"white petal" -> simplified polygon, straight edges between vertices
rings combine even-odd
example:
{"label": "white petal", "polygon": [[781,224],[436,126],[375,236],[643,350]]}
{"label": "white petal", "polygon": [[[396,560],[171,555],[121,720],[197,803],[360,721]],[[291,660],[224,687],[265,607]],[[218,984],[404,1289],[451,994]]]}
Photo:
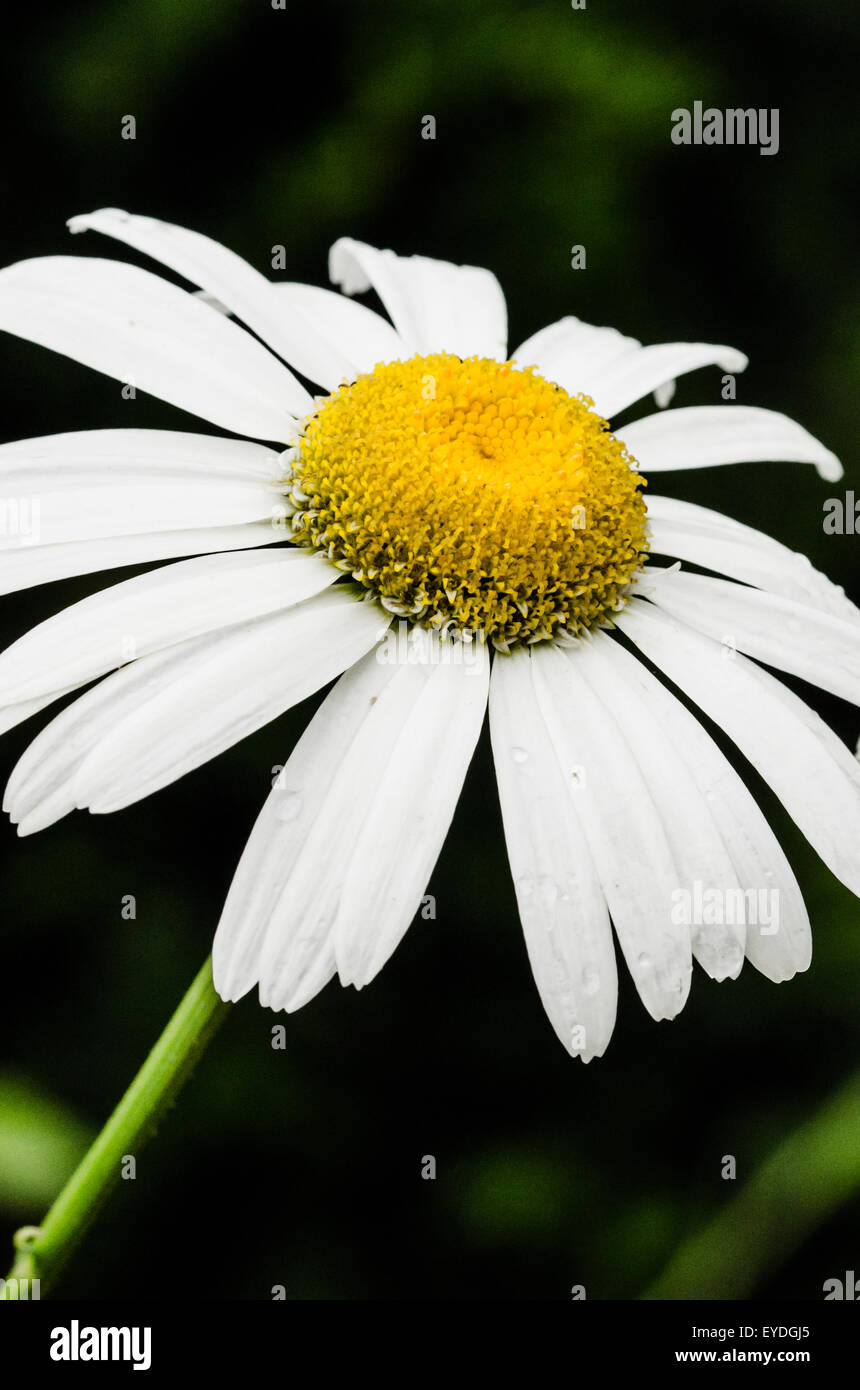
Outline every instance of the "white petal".
{"label": "white petal", "polygon": [[719,406],[683,408],[652,415],[628,425],[617,434],[646,475],[656,471],[710,467],[736,463],[765,461],[809,463],[815,466],[821,476],[831,482],[841,478],[843,471],[838,459],[801,426],[785,415],[762,408],[726,404]]}
{"label": "white petal", "polygon": [[275,517],[269,521],[230,526],[167,531],[46,545],[22,545],[15,549],[0,549],[0,594],[5,594],[55,580],[147,562],[225,551],[259,548],[284,539],[283,518]]}
{"label": "white petal", "polygon": [[860,626],[787,599],[724,580],[699,575],[648,568],[642,582],[655,605],[724,645],[729,659],[736,648],[762,662],[788,672],[855,704],[860,704]]}
{"label": "white petal", "polygon": [[568,1052],[587,1061],[604,1053],[614,1028],[617,1000],[617,968],[607,907],[576,809],[577,791],[566,784],[533,688],[530,650],[522,649],[494,660],[490,689],[490,727],[507,847],[529,959],[540,996],[555,1031]]}
{"label": "white petal", "polygon": [[[276,1007],[291,1007],[290,998],[302,989],[308,976],[316,978],[320,960],[333,961],[330,930],[336,911],[339,891],[348,858],[350,840],[337,836],[337,817],[347,818],[353,809],[360,816],[355,790],[342,775],[352,742],[400,668],[377,661],[374,653],[348,671],[325,699],[281,771],[253,829],[233,879],[213,944],[214,985],[223,998],[235,1001],[261,980],[261,951],[267,940],[272,961],[262,986],[265,993],[278,973],[286,979]],[[418,690],[424,677],[418,668],[405,668]]]}
{"label": "white petal", "polygon": [[685,902],[690,906],[698,893],[703,901],[725,903],[725,894],[739,888],[733,865],[707,802],[666,727],[632,685],[624,681],[612,656],[617,643],[600,632],[576,654],[577,667],[613,718],[631,750],[659,815],[678,874],[671,899],[673,911],[681,924],[690,926],[693,953],[704,969],[715,979],[735,978],[743,965],[745,936],[743,917],[737,925],[729,921],[699,922],[684,912]]}
{"label": "white petal", "polygon": [[569,316],[541,330],[523,343],[512,356],[520,366],[535,366],[540,375],[560,386],[570,394],[594,395],[593,388],[601,370],[642,347],[639,340],[624,335],[614,328],[593,326],[573,316]]}
{"label": "white petal", "polygon": [[[238,998],[259,980],[261,1002],[271,1007],[292,1009],[307,997],[308,980],[324,979],[334,944],[343,978],[346,960],[359,956],[366,970],[382,964],[417,910],[468,763],[464,745],[474,745],[486,697],[486,651],[482,648],[465,668],[441,661],[383,663],[381,651],[371,654],[346,674],[325,701],[287,763],[255,827],[232,886],[216,938],[214,957],[216,986],[223,997]],[[440,658],[440,643],[419,634],[413,652],[429,651]],[[379,918],[363,918],[360,902],[378,902]],[[400,844],[403,860],[392,861],[388,841],[393,834]],[[448,805],[441,814],[437,783],[446,784]],[[383,823],[370,845],[368,826]],[[349,935],[339,951],[335,929]],[[423,719],[433,727],[434,740],[420,726]],[[454,730],[450,749],[444,742],[446,729]],[[406,813],[397,805],[398,798],[409,803]]]}
{"label": "white petal", "polygon": [[31,630],[0,655],[0,702],[13,704],[79,684],[149,652],[204,633],[292,605],[321,591],[339,577],[337,570],[320,556],[280,547],[274,550],[204,556],[170,565],[120,583],[75,604]]}
{"label": "white petal", "polygon": [[195,638],[141,658],[104,679],[61,711],[28,746],[13,770],[4,795],[3,808],[18,827],[18,835],[28,835],[44,828],[75,808],[73,781],[75,772],[110,724],[120,722],[144,700],[153,698],[170,685],[187,664],[197,659],[215,639],[209,636]]}
{"label": "white petal", "polygon": [[808,840],[837,877],[856,894],[860,894],[860,767],[848,750],[816,714],[774,678],[739,653],[727,660],[721,653],[726,649],[642,600],[634,599],[616,618],[617,624],[665,674],[694,700],[737,745],[773,789]]}
{"label": "white petal", "polygon": [[179,226],[109,208],[72,218],[68,225],[73,233],[96,229],[150,255],[203,289],[235,315],[305,376],[332,391],[345,377],[355,376],[350,356],[342,349],[336,322],[333,334],[320,327],[320,300],[314,304],[298,295],[285,295],[241,257],[206,236]]}
{"label": "white petal", "polygon": [[[569,316],[541,330],[523,343],[512,356],[519,365],[536,367],[540,375],[556,383],[572,395],[584,394],[594,399],[599,391],[603,374],[610,366],[615,367],[622,358],[630,356],[643,347],[639,340],[622,334],[614,328],[593,326],[573,316]],[[663,409],[675,395],[676,383],[672,378],[656,387],[653,394],[657,405]]]}
{"label": "white petal", "polygon": [[63,690],[53,691],[43,696],[4,707],[0,707],[0,734],[4,733],[43,709],[49,704],[76,689],[79,685],[73,685]]}
{"label": "white petal", "polygon": [[[168,431],[130,429],[82,431],[22,440],[0,446],[0,495],[3,499],[0,553],[149,532],[237,525],[266,518],[278,522],[287,514],[282,493],[290,469],[283,454],[248,441]],[[193,553],[193,544],[178,552]],[[201,549],[218,549],[201,542]]]}
{"label": "white petal", "polygon": [[389,622],[379,609],[340,588],[218,636],[178,668],[170,685],[154,694],[137,682],[138,704],[118,722],[109,706],[92,752],[84,759],[73,780],[76,805],[101,814],[118,810],[171,783],[227,749],[336,678],[378,642]]}
{"label": "white petal", "polygon": [[52,487],[75,486],[81,477],[91,474],[96,478],[119,473],[124,477],[147,476],[153,479],[184,477],[188,483],[200,480],[278,482],[288,471],[284,453],[250,441],[169,430],[131,429],[98,429],[62,433],[26,439],[0,445],[0,485],[4,492],[17,480],[36,470],[40,477],[50,477]]}
{"label": "white petal", "polygon": [[671,921],[672,894],[680,879],[655,805],[630,749],[612,717],[592,691],[574,651],[570,655],[545,644],[533,649],[532,670],[539,701],[565,777],[576,780],[582,800],[581,820],[623,952],[643,1003],[655,1019],[674,1017],[683,1007],[689,990],[691,970],[690,930]]}
{"label": "white petal", "polygon": [[687,561],[830,613],[849,622],[860,623],[860,612],[846,597],[843,590],[814,568],[806,556],[792,551],[769,536],[717,512],[691,503],[649,494],[645,498],[651,534],[651,552]]}
{"label": "white petal", "polygon": [[[414,702],[410,700],[405,719],[392,739],[393,727],[387,725],[382,763],[377,734],[370,764],[365,750],[358,767],[372,788],[350,858],[332,934],[340,981],[361,988],[372,980],[391,955],[414,917],[448,830],[479,735],[487,704],[490,661],[486,645],[475,643],[469,650],[431,638],[428,645],[433,655],[424,687]],[[463,665],[454,659],[465,651],[469,659]]]}
{"label": "white petal", "polygon": [[296,419],[313,409],[311,398],[286,368],[242,328],[190,294],[141,269],[115,261],[72,257],[47,257],[20,262],[0,271],[0,328],[61,353],[240,435],[286,442],[296,438]]}
{"label": "white petal", "polygon": [[379,250],[350,238],[341,238],[331,248],[329,266],[331,279],[349,296],[373,288],[384,304],[400,336],[412,353],[448,352],[464,357],[476,355],[503,360],[506,352],[507,318],[504,296],[495,275],[482,268],[455,265],[421,256],[401,257],[389,250]]}
{"label": "white petal", "polygon": [[257,481],[158,479],[134,478],[117,474],[79,480],[78,485],[52,489],[49,477],[41,481],[32,474],[15,480],[4,498],[4,517],[16,519],[0,538],[0,552],[16,551],[34,545],[52,545],[112,538],[122,534],[143,534],[193,528],[222,527],[276,517],[278,506],[285,511],[282,493]]}
{"label": "white petal", "polygon": [[[287,1012],[295,1012],[313,999],[338,973],[332,944],[328,940],[302,963],[292,990],[281,1006]],[[261,1004],[263,991],[261,986]]]}
{"label": "white petal", "polygon": [[777,982],[807,968],[811,959],[811,931],[804,903],[791,867],[756,801],[716,744],[694,716],[648,669],[619,643],[598,632],[594,637],[604,661],[611,662],[626,693],[635,691],[689,770],[719,829],[747,904],[746,955],[758,969]]}
{"label": "white petal", "polygon": [[[291,282],[280,282],[271,286],[284,315],[300,315],[313,324],[316,335],[325,344],[334,365],[325,384],[332,388],[344,379],[352,380],[361,373],[370,373],[377,364],[406,359],[411,355],[409,349],[388,321],[366,306],[342,294],[320,287]],[[306,375],[316,379],[296,358],[295,365]]]}
{"label": "white petal", "polygon": [[736,373],[745,369],[748,359],[738,351],[727,346],[696,343],[670,343],[647,346],[624,355],[595,371],[590,393],[599,414],[609,419],[644,396],[686,373],[706,366],[717,365],[725,372]]}

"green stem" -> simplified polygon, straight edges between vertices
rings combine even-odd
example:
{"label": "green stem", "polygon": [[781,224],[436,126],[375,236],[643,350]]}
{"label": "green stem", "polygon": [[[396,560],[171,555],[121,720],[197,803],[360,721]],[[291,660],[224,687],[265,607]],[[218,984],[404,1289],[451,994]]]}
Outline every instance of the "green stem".
{"label": "green stem", "polygon": [[120,1178],[123,1158],[137,1154],[176,1097],[229,1008],[216,995],[212,982],[211,959],[207,959],[145,1062],[108,1121],[50,1209],[41,1227],[25,1227],[15,1235],[16,1257],[8,1278],[40,1278],[43,1293],[92,1223],[113,1186]]}

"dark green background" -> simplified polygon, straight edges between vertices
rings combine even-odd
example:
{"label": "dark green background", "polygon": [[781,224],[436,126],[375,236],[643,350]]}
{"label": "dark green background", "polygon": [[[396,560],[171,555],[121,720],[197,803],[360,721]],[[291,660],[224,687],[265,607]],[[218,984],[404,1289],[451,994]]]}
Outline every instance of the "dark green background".
{"label": "dark green background", "polygon": [[[140,0],[11,11],[0,66],[0,263],[55,252],[126,255],[94,235],[69,244],[64,219],[108,204],[207,231],[267,271],[272,245],[286,245],[289,278],[325,284],[327,246],[339,234],[493,268],[508,295],[512,344],[568,312],[651,341],[694,339],[735,344],[752,357],[738,400],[789,411],[841,456],[855,482],[858,331],[856,73],[860,11],[847,1],[755,0],[564,3],[317,3],[273,10],[267,0]],[[816,942],[811,972],[778,988],[748,969],[720,987],[697,972],[687,1009],[674,1024],[652,1024],[624,976],[617,1029],[606,1058],[584,1067],[566,1057],[547,1023],[530,977],[503,848],[486,737],[431,884],[439,916],[416,924],[379,978],[361,995],[334,985],[296,1017],[273,1016],[249,998],[234,1010],[191,1085],[57,1288],[61,1295],[267,1299],[277,1283],[293,1298],[564,1298],[577,1282],[595,1299],[635,1296],[796,1125],[807,1121],[857,1066],[858,908],[762,792],[809,902]],[[106,819],[77,815],[25,842],[1,826],[3,1049],[0,1095],[0,1236],[39,1216],[89,1128],[100,1125],[207,951],[229,880],[276,764],[283,762],[315,703],[310,701],[209,765],[140,805]],[[75,428],[138,425],[206,429],[155,400],[121,401],[119,385],[28,344],[1,339],[2,440]],[[860,537],[823,535],[822,501],[843,492],[798,465],[748,465],[667,481],[666,489],[724,510],[805,551],[857,599]],[[820,1298],[823,1280],[860,1266],[857,1201],[841,1207],[752,1282],[756,1297]],[[671,110],[694,103],[780,108],[780,151],[772,158],[747,148],[676,148],[669,140]],[[105,582],[95,575],[0,600],[3,641]],[[717,370],[681,382],[676,404],[718,401]],[[847,705],[804,692],[852,745],[858,722]],[[3,779],[48,712],[2,739]],[[741,1266],[713,1292],[728,1298],[751,1282]],[[737,1157],[739,1184],[720,1180],[720,1158]],[[437,1156],[437,1181],[419,1179],[421,1155]],[[570,270],[572,244],[587,246],[587,271]],[[287,1023],[287,1050],[272,1051],[270,1028]],[[136,115],[137,141],[120,139],[122,115]],[[803,1215],[803,1190],[784,1213],[788,1229]],[[120,899],[136,894],[137,921],[121,919]],[[420,139],[422,115],[436,116],[436,142]]]}

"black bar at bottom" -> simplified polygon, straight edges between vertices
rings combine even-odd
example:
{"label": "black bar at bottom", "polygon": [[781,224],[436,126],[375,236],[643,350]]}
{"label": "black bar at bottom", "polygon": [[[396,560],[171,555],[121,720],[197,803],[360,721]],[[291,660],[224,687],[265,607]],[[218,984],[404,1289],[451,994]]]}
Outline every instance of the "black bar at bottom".
{"label": "black bar at bottom", "polygon": [[[439,1304],[422,1307],[413,1325],[409,1314],[399,1310],[396,1320],[363,1316],[358,1335],[341,1343],[306,1341],[303,1334],[317,1332],[316,1315],[289,1302],[197,1302],[192,1299],[166,1302],[125,1302],[5,1301],[0,1304],[0,1367],[7,1385],[15,1374],[33,1370],[50,1382],[71,1376],[130,1375],[157,1381],[187,1368],[199,1373],[242,1374],[306,1375],[316,1359],[329,1377],[339,1344],[353,1378],[389,1369],[406,1385],[425,1379],[435,1359],[450,1371],[453,1356],[464,1373],[463,1350],[469,1350],[483,1365],[508,1354],[521,1320],[508,1309],[501,1335],[495,1314],[485,1322],[478,1299],[472,1304],[467,1328],[456,1315],[440,1316]],[[731,1302],[570,1302],[537,1329],[530,1314],[522,1321],[523,1344],[532,1361],[535,1381],[557,1375],[546,1358],[557,1350],[543,1339],[559,1332],[561,1354],[573,1380],[577,1370],[661,1372],[666,1368],[699,1365],[805,1366],[818,1374],[852,1362],[860,1328],[859,1309],[836,1302]],[[456,1342],[449,1353],[445,1345],[447,1326],[455,1329]],[[295,1364],[298,1352],[305,1370]]]}

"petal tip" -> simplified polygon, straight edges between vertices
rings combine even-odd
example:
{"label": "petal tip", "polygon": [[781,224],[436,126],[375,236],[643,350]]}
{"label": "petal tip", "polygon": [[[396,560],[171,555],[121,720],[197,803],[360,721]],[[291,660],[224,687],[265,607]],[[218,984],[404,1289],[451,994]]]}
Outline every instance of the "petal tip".
{"label": "petal tip", "polygon": [[844,469],[839,459],[833,454],[828,452],[819,459],[816,466],[820,477],[827,482],[839,482],[844,475]]}

